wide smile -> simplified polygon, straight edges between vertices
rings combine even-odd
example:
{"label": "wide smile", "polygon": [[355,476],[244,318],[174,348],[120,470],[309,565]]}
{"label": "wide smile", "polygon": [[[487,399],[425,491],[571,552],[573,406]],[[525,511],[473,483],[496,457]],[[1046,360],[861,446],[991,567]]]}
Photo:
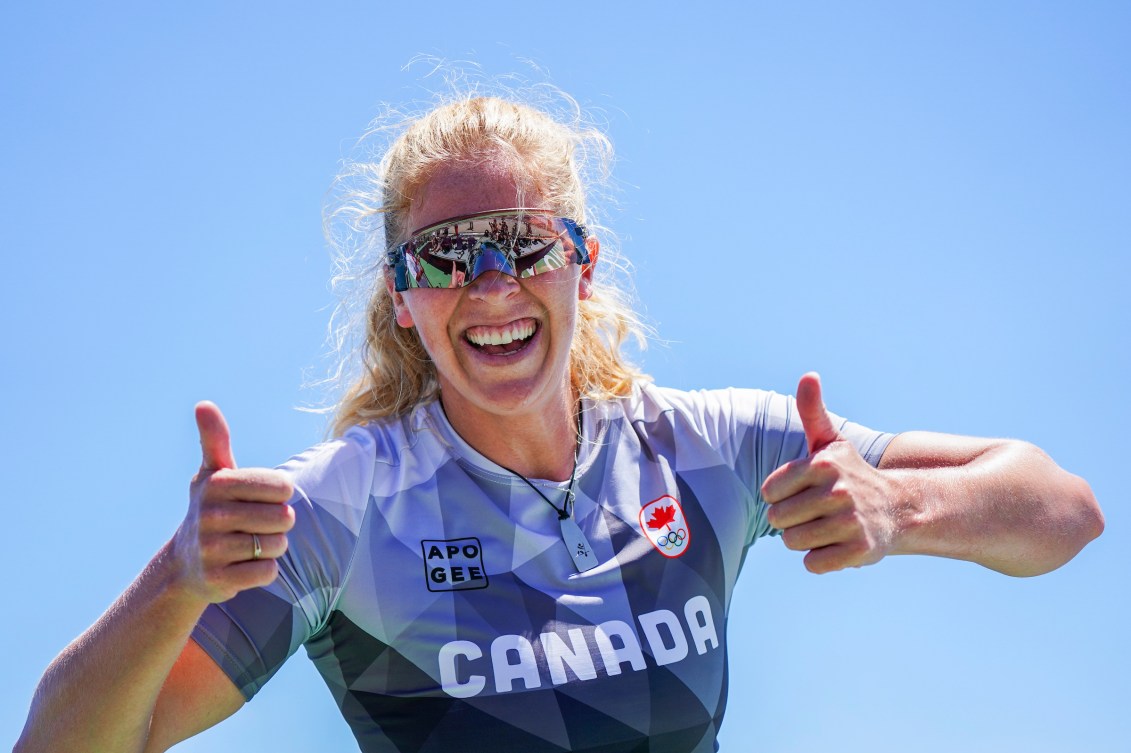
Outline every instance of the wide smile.
{"label": "wide smile", "polygon": [[503,325],[483,325],[470,327],[464,333],[464,340],[480,352],[494,356],[503,356],[516,354],[526,348],[533,339],[539,328],[538,320],[531,318],[522,318]]}

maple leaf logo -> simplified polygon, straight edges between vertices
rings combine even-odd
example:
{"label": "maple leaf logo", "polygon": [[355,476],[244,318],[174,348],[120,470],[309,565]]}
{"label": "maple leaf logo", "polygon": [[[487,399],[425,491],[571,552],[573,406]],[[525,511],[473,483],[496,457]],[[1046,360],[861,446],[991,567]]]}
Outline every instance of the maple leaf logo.
{"label": "maple leaf logo", "polygon": [[673,505],[666,505],[668,506],[659,507],[654,510],[651,518],[646,522],[650,529],[657,530],[666,527],[670,530],[670,525],[674,522],[676,515],[676,511]]}

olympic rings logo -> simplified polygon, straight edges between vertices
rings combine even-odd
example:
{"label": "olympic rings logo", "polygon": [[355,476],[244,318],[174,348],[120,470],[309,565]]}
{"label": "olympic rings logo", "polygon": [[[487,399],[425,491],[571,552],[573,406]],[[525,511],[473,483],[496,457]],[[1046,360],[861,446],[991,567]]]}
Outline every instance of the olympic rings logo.
{"label": "olympic rings logo", "polygon": [[686,538],[686,533],[685,529],[681,528],[676,531],[670,532],[667,534],[659,537],[656,541],[657,546],[663,547],[667,551],[682,546]]}

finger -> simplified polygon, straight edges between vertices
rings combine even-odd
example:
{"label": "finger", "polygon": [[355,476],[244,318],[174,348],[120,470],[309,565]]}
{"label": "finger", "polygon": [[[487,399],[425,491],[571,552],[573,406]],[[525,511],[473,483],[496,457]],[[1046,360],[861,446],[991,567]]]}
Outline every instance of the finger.
{"label": "finger", "polygon": [[784,531],[836,513],[843,506],[840,500],[828,494],[828,490],[822,486],[806,488],[800,492],[773,504],[767,510],[767,521],[775,528]]}
{"label": "finger", "polygon": [[782,501],[798,494],[809,488],[826,485],[837,474],[833,464],[821,458],[802,458],[785,464],[774,470],[764,481],[761,488],[762,497],[768,504],[778,504]]}
{"label": "finger", "polygon": [[764,500],[771,505],[776,504],[809,488],[812,484],[808,477],[809,464],[808,459],[802,459],[789,462],[775,469],[764,481],[761,487],[761,493]]}
{"label": "finger", "polygon": [[846,542],[831,545],[812,550],[803,558],[806,569],[815,574],[822,574],[836,571],[851,567],[857,567],[864,564],[864,554],[866,547],[860,542]]}
{"label": "finger", "polygon": [[820,376],[815,372],[809,372],[802,376],[799,382],[796,399],[798,412],[804,428],[810,456],[829,444],[839,439],[839,435],[823,403]]}
{"label": "finger", "polygon": [[228,500],[233,501],[260,502],[281,504],[290,500],[294,492],[294,487],[289,477],[281,471],[265,468],[246,468],[242,469],[221,469],[210,474],[204,496],[206,501],[211,502]]}
{"label": "finger", "polygon": [[270,585],[276,578],[278,574],[278,564],[276,559],[262,559],[237,562],[227,566],[223,571],[224,578],[237,592],[252,588]]}
{"label": "finger", "polygon": [[851,516],[842,513],[818,518],[805,523],[783,530],[782,539],[787,548],[796,551],[814,550],[848,542],[853,539],[858,530]]}
{"label": "finger", "polygon": [[205,471],[224,469],[233,469],[237,467],[232,453],[228,426],[218,406],[209,401],[202,401],[195,406],[195,416],[199,433],[202,452],[202,460],[201,469]]}
{"label": "finger", "polygon": [[200,530],[206,534],[225,534],[235,532],[249,532],[261,534],[272,533],[285,533],[294,527],[294,511],[290,506],[264,503],[232,501],[223,501],[210,504],[202,508],[200,515]]}
{"label": "finger", "polygon": [[[280,533],[256,533],[253,538],[252,533],[237,532],[211,536],[206,543],[208,561],[216,564],[229,565],[235,563],[260,559],[273,559],[281,556],[287,551],[288,543],[287,535]],[[255,538],[258,538],[260,550],[258,558],[255,555]]]}

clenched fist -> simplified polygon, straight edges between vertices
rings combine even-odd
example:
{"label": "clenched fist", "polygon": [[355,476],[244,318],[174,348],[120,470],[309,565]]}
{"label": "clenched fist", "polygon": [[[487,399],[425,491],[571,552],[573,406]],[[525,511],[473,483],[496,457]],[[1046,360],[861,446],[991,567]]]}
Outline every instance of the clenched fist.
{"label": "clenched fist", "polygon": [[808,444],[809,456],[783,465],[768,476],[762,486],[762,496],[770,506],[767,514],[770,524],[783,531],[782,538],[788,549],[809,552],[803,560],[810,572],[821,573],[876,563],[891,551],[897,528],[896,503],[897,487],[884,473],[867,463],[852,444],[839,435],[823,403],[819,375],[809,372],[800,379],[796,401]]}

